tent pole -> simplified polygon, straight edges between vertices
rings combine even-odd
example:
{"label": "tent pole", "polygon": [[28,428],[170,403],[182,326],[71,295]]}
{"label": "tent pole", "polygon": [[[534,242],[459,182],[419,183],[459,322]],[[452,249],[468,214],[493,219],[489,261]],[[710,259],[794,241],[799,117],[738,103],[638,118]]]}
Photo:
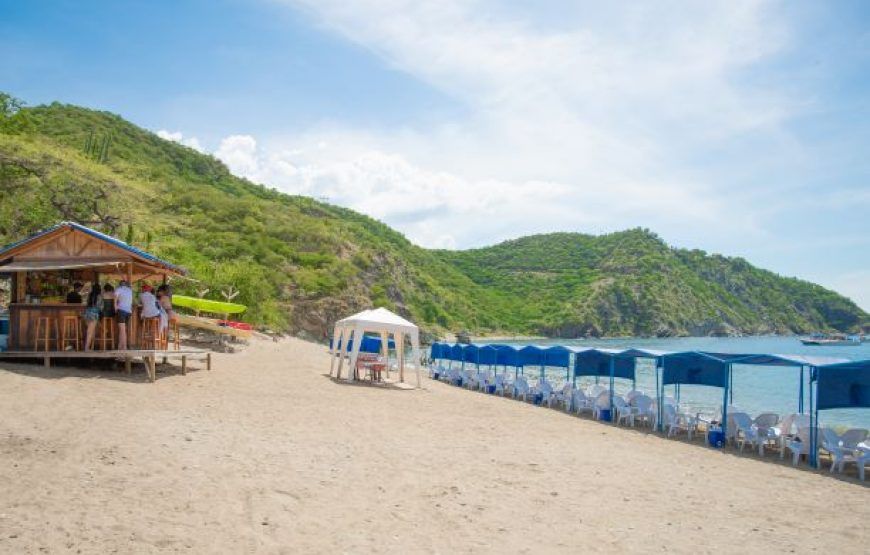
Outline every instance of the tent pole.
{"label": "tent pole", "polygon": [[816,371],[816,369],[812,367],[810,368],[809,387],[809,403],[810,425],[810,447],[808,455],[808,461],[813,467],[817,467],[817,451],[815,447],[815,431],[818,423],[817,420],[818,412],[815,410],[816,402],[814,398],[813,383]]}
{"label": "tent pole", "polygon": [[733,390],[734,392],[733,383],[733,371],[731,366],[729,363],[729,384],[730,398],[730,402],[733,406]]}
{"label": "tent pole", "polygon": [[723,442],[727,442],[727,413],[729,389],[729,384],[731,380],[732,364],[727,364],[727,374],[725,382],[725,389],[723,397],[722,424],[721,422],[723,436]]}
{"label": "tent pole", "polygon": [[802,414],[804,409],[804,367],[805,366],[801,365],[799,371],[799,389],[798,412],[800,414]]}
{"label": "tent pole", "polygon": [[356,378],[356,366],[362,342],[362,338],[364,331],[361,326],[357,325],[353,331],[353,348],[350,356],[347,381],[354,381]]}
{"label": "tent pole", "polygon": [[614,383],[615,361],[615,357],[611,356],[609,360],[609,399],[611,422],[614,422],[613,406],[614,390]]}
{"label": "tent pole", "polygon": [[[663,393],[663,372],[665,363],[664,359],[657,361],[655,370],[656,384],[657,408],[657,427],[659,432],[663,431],[663,425],[662,421],[663,415],[662,405]],[[660,374],[660,369],[661,371],[661,377]]]}

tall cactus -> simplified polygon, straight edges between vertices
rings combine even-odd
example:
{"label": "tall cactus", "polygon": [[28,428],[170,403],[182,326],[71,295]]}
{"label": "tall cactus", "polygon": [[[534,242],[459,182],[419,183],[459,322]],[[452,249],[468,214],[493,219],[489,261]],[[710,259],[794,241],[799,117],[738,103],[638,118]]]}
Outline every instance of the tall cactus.
{"label": "tall cactus", "polygon": [[84,153],[89,156],[91,151],[92,146],[94,139],[94,131],[95,130],[91,129],[86,140],[84,148]]}

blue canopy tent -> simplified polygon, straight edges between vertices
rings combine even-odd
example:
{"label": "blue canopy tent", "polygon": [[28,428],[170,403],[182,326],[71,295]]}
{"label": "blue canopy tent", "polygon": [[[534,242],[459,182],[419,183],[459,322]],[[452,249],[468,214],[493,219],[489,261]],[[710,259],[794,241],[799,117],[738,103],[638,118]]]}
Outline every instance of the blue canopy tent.
{"label": "blue canopy tent", "polygon": [[515,379],[518,374],[521,364],[519,351],[515,346],[497,344],[495,345],[491,345],[496,351],[496,364],[502,366],[507,373],[507,367],[510,366],[514,367],[515,371]]}
{"label": "blue canopy tent", "polygon": [[430,353],[430,358],[433,362],[437,360],[441,360],[445,358],[444,355],[444,349],[445,345],[439,342],[435,342],[431,344]]}
{"label": "blue canopy tent", "polygon": [[494,345],[482,345],[478,352],[478,364],[492,367],[497,364],[498,350]]}
{"label": "blue canopy tent", "polygon": [[[805,383],[805,369],[809,368],[846,362],[847,359],[827,357],[774,354],[754,354],[749,355],[735,363],[742,365],[772,366],[798,368],[799,372],[799,378],[797,412],[804,413]],[[729,384],[730,398],[733,404],[733,373]]]}
{"label": "blue canopy tent", "polygon": [[569,379],[570,374],[572,350],[563,346],[551,346],[543,350],[544,358],[542,372],[542,377],[547,367],[558,368],[564,369],[566,381]]}
{"label": "blue canopy tent", "polygon": [[479,354],[480,346],[473,344],[466,344],[462,346],[462,352],[463,368],[465,367],[465,363],[469,363],[474,364],[478,371],[479,369]]}
{"label": "blue canopy tent", "polygon": [[661,373],[662,377],[657,397],[659,431],[663,429],[663,411],[664,386],[669,385],[685,384],[718,387],[723,389],[722,424],[723,438],[727,436],[727,418],[728,396],[731,374],[732,364],[751,356],[746,354],[714,353],[695,351],[662,354],[660,358]]}
{"label": "blue canopy tent", "polygon": [[629,379],[634,383],[636,378],[635,373],[636,364],[634,358],[626,357],[620,358],[619,355],[622,351],[600,348],[595,348],[575,351],[574,362],[573,382],[576,386],[576,377],[583,376],[607,377],[609,381],[610,411],[613,407],[614,383],[615,378]]}
{"label": "blue canopy tent", "polygon": [[450,362],[451,368],[453,362],[459,362],[464,364],[464,357],[463,346],[460,344],[455,344],[448,347],[449,353],[445,353],[448,355],[447,358]]}
{"label": "blue canopy tent", "polygon": [[815,403],[813,404],[812,386],[810,389],[811,419],[810,427],[811,431],[810,462],[814,466],[818,466],[817,454],[818,450],[818,414],[819,410],[854,408],[870,408],[870,359],[860,361],[849,361],[816,366],[811,369],[811,386],[814,381],[816,388]]}
{"label": "blue canopy tent", "polygon": [[543,366],[545,361],[544,348],[539,346],[529,345],[519,349],[519,366],[521,373],[524,373],[525,367],[528,366],[540,366],[543,373]]}

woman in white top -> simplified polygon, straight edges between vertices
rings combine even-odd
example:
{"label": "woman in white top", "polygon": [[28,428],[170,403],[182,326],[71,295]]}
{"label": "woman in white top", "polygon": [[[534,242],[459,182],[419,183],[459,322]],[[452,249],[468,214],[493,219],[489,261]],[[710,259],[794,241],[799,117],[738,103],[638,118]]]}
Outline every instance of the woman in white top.
{"label": "woman in white top", "polygon": [[140,303],[142,307],[141,316],[142,319],[148,319],[160,317],[160,313],[156,298],[153,293],[153,289],[150,285],[146,284],[142,286],[142,291],[140,295]]}

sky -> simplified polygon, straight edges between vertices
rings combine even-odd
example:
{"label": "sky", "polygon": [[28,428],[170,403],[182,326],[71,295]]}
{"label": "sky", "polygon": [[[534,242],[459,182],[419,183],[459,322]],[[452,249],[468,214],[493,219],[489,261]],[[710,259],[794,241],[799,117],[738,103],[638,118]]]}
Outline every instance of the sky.
{"label": "sky", "polygon": [[59,101],[112,111],[160,135],[221,158],[234,173],[290,193],[308,195],[366,213],[394,227],[423,247],[472,248],[534,233],[569,231],[598,234],[636,227],[650,228],[671,245],[742,257],[758,266],[832,287],[870,310],[870,1],[691,1],[607,2],[572,0],[513,2],[438,0],[206,0],[145,2],[0,0],[0,88],[32,104]]}

